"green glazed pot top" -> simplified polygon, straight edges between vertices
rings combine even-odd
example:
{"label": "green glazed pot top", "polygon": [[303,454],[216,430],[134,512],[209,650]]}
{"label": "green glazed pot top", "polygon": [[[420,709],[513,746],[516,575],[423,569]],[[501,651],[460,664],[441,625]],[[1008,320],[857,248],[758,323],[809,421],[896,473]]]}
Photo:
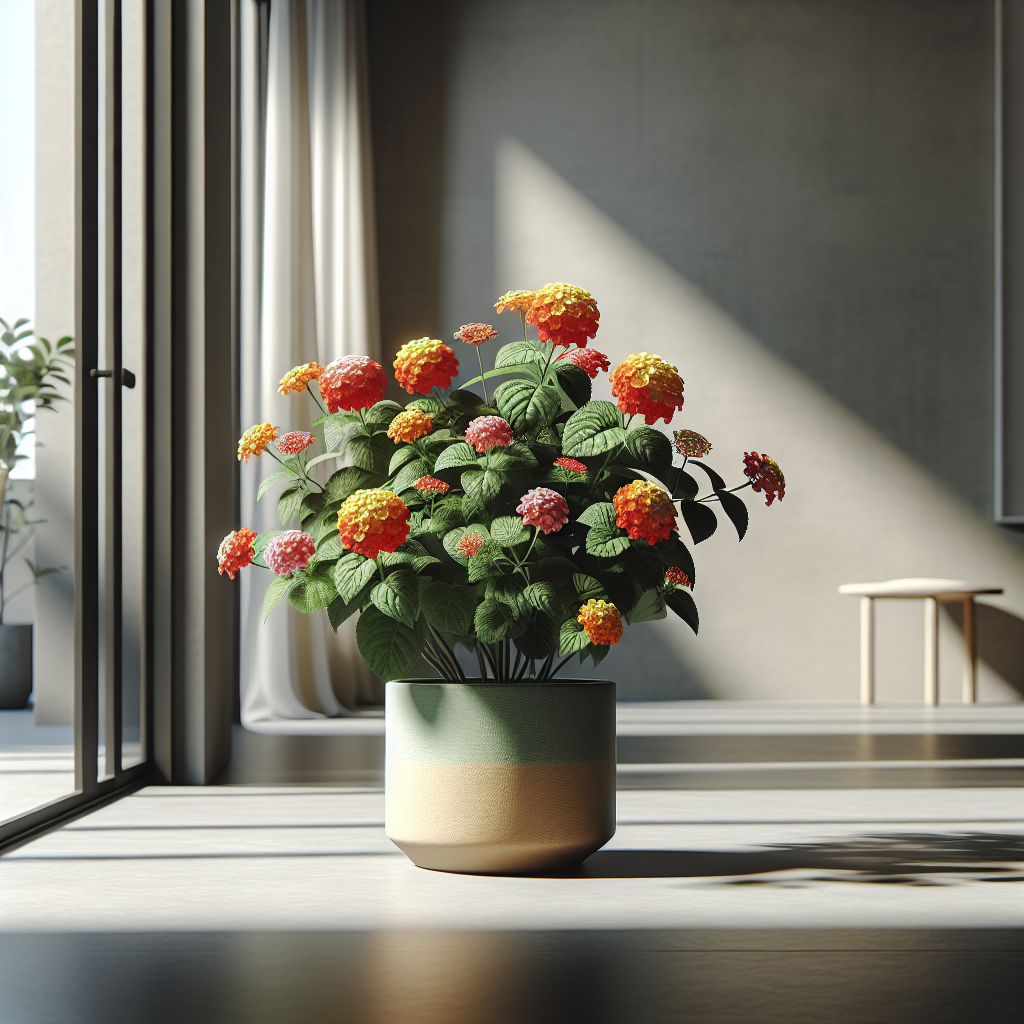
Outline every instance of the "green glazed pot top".
{"label": "green glazed pot top", "polygon": [[571,681],[543,683],[465,683],[393,681],[385,687],[387,756],[398,760],[471,763],[542,764],[615,760],[615,683]]}

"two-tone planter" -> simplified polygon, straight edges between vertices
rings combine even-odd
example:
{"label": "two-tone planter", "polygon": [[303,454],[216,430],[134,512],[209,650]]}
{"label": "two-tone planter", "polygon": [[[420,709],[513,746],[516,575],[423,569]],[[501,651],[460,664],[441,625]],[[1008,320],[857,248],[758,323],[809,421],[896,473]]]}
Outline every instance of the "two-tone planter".
{"label": "two-tone planter", "polygon": [[563,870],[577,865],[611,839],[615,830],[615,683],[561,681],[540,683],[446,682],[426,681],[394,681],[386,685],[386,755],[385,820],[387,836],[418,866],[444,871],[490,874],[534,873]]}

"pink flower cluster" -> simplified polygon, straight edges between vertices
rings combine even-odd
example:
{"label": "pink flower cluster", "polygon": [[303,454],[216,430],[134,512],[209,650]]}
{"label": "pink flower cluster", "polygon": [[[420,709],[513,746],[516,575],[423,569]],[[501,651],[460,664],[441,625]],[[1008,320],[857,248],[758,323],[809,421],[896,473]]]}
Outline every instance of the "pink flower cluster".
{"label": "pink flower cluster", "polygon": [[490,415],[476,418],[469,423],[465,437],[467,443],[474,447],[477,452],[485,453],[495,446],[509,446],[513,440],[513,432],[509,423],[501,417]]}
{"label": "pink flower cluster", "polygon": [[594,349],[586,348],[584,349],[572,349],[559,356],[555,361],[567,361],[586,371],[591,379],[596,379],[598,372],[609,370],[610,364],[608,356]]}
{"label": "pink flower cluster", "polygon": [[277,535],[268,545],[264,551],[264,559],[275,574],[279,576],[290,576],[294,570],[305,568],[317,548],[311,536],[301,531],[290,530]]}
{"label": "pink flower cluster", "polygon": [[278,441],[277,446],[279,452],[288,455],[296,455],[315,443],[315,437],[310,433],[303,431],[294,431],[286,434]]}
{"label": "pink flower cluster", "polygon": [[546,534],[559,531],[569,519],[569,507],[564,497],[557,492],[548,488],[533,488],[523,496],[516,510],[521,516],[525,525],[537,527],[540,531]]}

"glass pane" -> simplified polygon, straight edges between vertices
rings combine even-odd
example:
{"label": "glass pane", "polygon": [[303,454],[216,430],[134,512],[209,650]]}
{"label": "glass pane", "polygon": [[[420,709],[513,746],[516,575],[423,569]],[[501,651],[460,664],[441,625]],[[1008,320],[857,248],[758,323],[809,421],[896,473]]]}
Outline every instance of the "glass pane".
{"label": "glass pane", "polygon": [[[0,357],[0,489],[3,499],[0,532],[3,568],[0,584],[0,819],[9,818],[74,792],[74,500],[74,414],[72,386],[73,368],[68,358],[53,358],[60,339],[75,332],[75,20],[59,5],[34,5],[32,0],[4,0],[0,5],[0,37],[4,42],[4,58],[0,63],[0,138],[7,140],[0,164],[0,316],[10,325],[22,317],[28,321],[6,335]],[[59,398],[32,400],[33,387],[52,382]],[[50,354],[38,338],[50,339]]]}

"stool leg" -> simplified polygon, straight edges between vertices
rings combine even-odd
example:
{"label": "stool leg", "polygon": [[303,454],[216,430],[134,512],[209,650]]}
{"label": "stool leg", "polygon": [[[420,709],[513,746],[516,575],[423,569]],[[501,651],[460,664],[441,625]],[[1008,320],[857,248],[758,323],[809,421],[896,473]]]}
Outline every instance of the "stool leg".
{"label": "stool leg", "polygon": [[975,610],[975,603],[973,597],[968,597],[963,600],[963,636],[965,648],[965,659],[962,688],[962,699],[964,703],[977,703],[977,662],[978,658]]}
{"label": "stool leg", "polygon": [[860,702],[865,705],[873,704],[875,699],[874,662],[874,629],[873,598],[865,596],[861,598],[860,609]]}
{"label": "stool leg", "polygon": [[925,598],[924,604],[924,699],[926,704],[934,706],[938,705],[939,701],[938,654],[938,601],[934,598]]}

